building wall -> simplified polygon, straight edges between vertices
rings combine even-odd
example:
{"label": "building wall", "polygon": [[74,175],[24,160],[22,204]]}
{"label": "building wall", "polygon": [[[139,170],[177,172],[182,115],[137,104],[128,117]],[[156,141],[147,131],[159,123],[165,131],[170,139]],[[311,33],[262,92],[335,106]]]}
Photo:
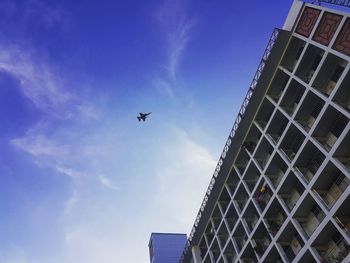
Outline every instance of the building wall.
{"label": "building wall", "polygon": [[268,85],[260,88],[266,91],[245,135],[236,157],[231,164],[231,168],[214,208],[198,243],[192,244],[190,249],[196,257],[192,257],[192,262],[325,262],[350,262],[350,103],[350,19],[348,14],[309,4],[294,4],[293,8],[301,11],[297,17],[292,9],[285,25],[293,31],[288,44]]}

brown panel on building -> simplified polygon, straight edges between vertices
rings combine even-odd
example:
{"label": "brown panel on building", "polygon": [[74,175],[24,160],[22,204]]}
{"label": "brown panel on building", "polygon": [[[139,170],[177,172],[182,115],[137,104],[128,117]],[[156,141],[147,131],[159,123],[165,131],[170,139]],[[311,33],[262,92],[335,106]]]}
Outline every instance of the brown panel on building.
{"label": "brown panel on building", "polygon": [[312,39],[324,45],[328,46],[328,45],[332,39],[342,18],[342,16],[331,13],[325,12],[314,35]]}
{"label": "brown panel on building", "polygon": [[345,23],[338,36],[333,47],[334,49],[347,55],[350,56],[350,19],[348,18]]}
{"label": "brown panel on building", "polygon": [[309,37],[312,31],[315,24],[320,13],[320,10],[308,7],[306,7],[303,13],[296,29],[296,32],[306,37]]}

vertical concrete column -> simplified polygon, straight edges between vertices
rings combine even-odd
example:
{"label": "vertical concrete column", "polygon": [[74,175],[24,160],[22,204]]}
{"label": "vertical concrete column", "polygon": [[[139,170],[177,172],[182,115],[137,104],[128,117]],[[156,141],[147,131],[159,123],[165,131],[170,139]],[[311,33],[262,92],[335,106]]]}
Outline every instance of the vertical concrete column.
{"label": "vertical concrete column", "polygon": [[200,254],[200,250],[198,246],[193,246],[192,249],[193,262],[196,263],[202,263],[201,255]]}

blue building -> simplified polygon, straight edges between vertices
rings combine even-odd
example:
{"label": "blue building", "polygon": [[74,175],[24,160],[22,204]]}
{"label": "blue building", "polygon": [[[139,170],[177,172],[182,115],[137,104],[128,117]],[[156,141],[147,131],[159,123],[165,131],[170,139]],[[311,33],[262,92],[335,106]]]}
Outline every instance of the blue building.
{"label": "blue building", "polygon": [[183,250],[187,241],[187,238],[186,234],[164,233],[152,233],[149,243],[150,263],[178,263]]}

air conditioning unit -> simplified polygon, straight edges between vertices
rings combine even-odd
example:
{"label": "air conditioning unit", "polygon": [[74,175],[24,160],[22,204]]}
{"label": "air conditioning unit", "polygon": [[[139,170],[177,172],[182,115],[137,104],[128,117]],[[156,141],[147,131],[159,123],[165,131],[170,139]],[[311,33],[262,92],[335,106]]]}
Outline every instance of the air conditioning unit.
{"label": "air conditioning unit", "polygon": [[336,82],[335,82],[331,80],[330,80],[328,84],[327,85],[325,90],[326,94],[330,95],[334,88],[335,88],[336,84]]}

